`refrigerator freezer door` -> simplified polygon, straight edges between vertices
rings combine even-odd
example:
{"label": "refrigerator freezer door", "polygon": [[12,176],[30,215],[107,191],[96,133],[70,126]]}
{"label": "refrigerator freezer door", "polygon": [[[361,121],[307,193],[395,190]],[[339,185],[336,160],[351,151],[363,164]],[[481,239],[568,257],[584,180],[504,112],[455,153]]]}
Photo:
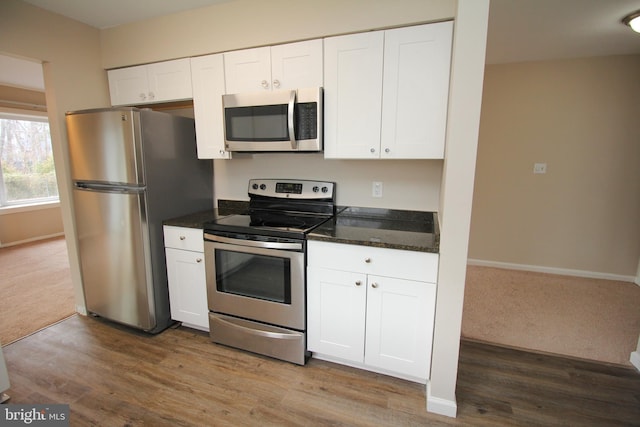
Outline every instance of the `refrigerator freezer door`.
{"label": "refrigerator freezer door", "polygon": [[69,138],[69,145],[71,172],[71,178],[75,181],[102,182],[135,185],[144,185],[144,178],[142,148],[137,141],[141,141],[140,134],[139,113],[130,109],[118,109],[101,111],[70,114],[66,115],[67,130]]}
{"label": "refrigerator freezer door", "polygon": [[87,311],[108,319],[144,330],[152,330],[156,324],[148,232],[145,208],[145,192],[116,188],[112,191],[94,190],[90,188],[80,189],[76,187],[73,192],[77,232],[81,257],[81,266]]}

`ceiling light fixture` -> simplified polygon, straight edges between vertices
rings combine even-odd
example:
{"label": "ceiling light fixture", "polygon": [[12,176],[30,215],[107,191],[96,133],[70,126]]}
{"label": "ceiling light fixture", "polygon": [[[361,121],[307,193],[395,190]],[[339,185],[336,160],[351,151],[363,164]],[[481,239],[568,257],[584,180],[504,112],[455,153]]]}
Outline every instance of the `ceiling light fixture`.
{"label": "ceiling light fixture", "polygon": [[640,33],[640,10],[638,10],[628,15],[622,19],[622,22],[630,27],[636,32]]}

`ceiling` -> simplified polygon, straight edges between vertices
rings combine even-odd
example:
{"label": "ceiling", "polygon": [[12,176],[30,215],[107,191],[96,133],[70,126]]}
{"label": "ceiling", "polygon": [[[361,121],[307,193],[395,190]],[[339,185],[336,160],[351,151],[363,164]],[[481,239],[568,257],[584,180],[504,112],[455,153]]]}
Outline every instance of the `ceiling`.
{"label": "ceiling", "polygon": [[[640,54],[640,34],[634,32],[619,22],[626,14],[640,9],[640,0],[490,0],[490,8],[486,60],[488,64],[626,54]],[[236,0],[22,0],[34,5],[82,22],[99,29],[103,29],[187,10]],[[0,70],[0,81],[6,82],[8,77],[1,74],[8,67],[2,66]],[[18,73],[17,77],[24,81],[24,74]],[[0,55],[0,65],[5,63]],[[33,63],[24,65],[33,68]],[[19,86],[27,86],[22,81]]]}

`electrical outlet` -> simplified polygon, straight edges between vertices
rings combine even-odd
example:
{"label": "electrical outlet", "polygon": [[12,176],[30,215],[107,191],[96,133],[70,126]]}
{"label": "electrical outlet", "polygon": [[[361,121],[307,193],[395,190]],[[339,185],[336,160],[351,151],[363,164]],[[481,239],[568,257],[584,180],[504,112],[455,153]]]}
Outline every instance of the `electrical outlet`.
{"label": "electrical outlet", "polygon": [[547,164],[545,163],[535,163],[534,166],[533,173],[536,174],[545,174],[547,170]]}
{"label": "electrical outlet", "polygon": [[383,183],[374,181],[372,184],[372,197],[381,198],[383,193]]}

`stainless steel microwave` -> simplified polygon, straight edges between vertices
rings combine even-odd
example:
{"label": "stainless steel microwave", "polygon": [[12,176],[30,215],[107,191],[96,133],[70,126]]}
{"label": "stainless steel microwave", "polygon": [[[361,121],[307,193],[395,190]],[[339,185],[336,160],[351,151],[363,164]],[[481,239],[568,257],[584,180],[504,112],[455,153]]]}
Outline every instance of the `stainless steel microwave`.
{"label": "stainless steel microwave", "polygon": [[227,151],[236,152],[310,152],[323,151],[323,91],[321,87],[302,89],[223,95],[225,147]]}

